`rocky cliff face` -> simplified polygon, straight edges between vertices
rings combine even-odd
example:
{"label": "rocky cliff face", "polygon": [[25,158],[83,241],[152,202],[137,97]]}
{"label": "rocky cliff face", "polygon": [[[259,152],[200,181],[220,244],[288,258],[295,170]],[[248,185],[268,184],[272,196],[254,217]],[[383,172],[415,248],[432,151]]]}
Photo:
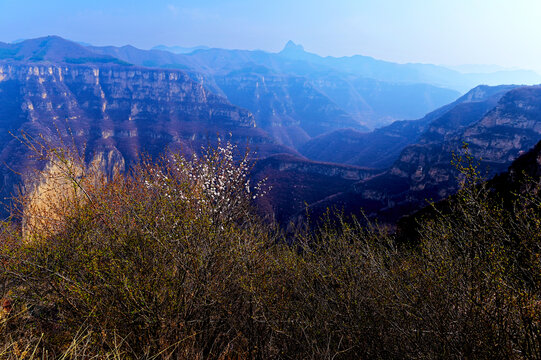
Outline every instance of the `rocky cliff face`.
{"label": "rocky cliff face", "polygon": [[[517,200],[522,200],[523,205],[529,206],[527,199],[531,199],[533,195],[539,195],[539,187],[535,185],[539,183],[541,176],[541,140],[530,150],[519,156],[509,167],[507,171],[503,172],[481,185],[487,190],[487,199],[492,199],[509,211],[514,212]],[[446,198],[430,206],[425,207],[407,216],[402,217],[397,224],[397,241],[404,243],[418,243],[421,237],[419,230],[419,224],[424,223],[428,220],[442,215],[451,215],[458,200],[456,195]]]}
{"label": "rocky cliff face", "polygon": [[138,161],[141,154],[146,153],[155,156],[167,150],[198,151],[202,145],[215,142],[218,136],[249,146],[254,150],[259,150],[261,156],[271,153],[286,152],[290,150],[276,145],[265,132],[256,127],[253,115],[246,110],[233,106],[224,98],[208,92],[202,84],[193,81],[183,72],[171,70],[157,70],[115,65],[77,65],[4,61],[0,64],[0,162],[7,165],[2,168],[2,195],[8,195],[18,181],[18,176],[9,169],[21,171],[33,162],[27,158],[28,150],[8,133],[16,134],[22,131],[34,136],[41,134],[50,140],[60,135],[69,145],[73,141],[81,150],[84,146],[87,159],[99,163],[107,173],[121,170]]}
{"label": "rocky cliff face", "polygon": [[253,170],[253,176],[255,180],[266,179],[266,184],[270,189],[265,197],[258,200],[259,207],[265,215],[274,214],[276,220],[285,225],[296,213],[303,212],[307,206],[322,200],[334,194],[345,191],[358,181],[370,178],[381,172],[373,169],[327,163],[315,162],[289,155],[275,155],[258,162]]}
{"label": "rocky cliff face", "polygon": [[[464,153],[463,146],[467,142],[469,153],[480,162],[479,171],[488,178],[504,170],[523,152],[528,150],[536,144],[541,137],[541,86],[516,88],[505,93],[494,108],[487,112],[477,103],[466,103],[432,122],[416,144],[406,147],[391,168],[382,174],[356,184],[346,193],[336,195],[331,201],[353,211],[363,208],[368,214],[393,222],[399,217],[427,204],[427,199],[438,200],[453,194],[458,186],[457,178],[458,172],[452,164],[452,153],[459,155]],[[467,115],[458,117],[459,111]],[[330,206],[329,202],[318,206]]]}
{"label": "rocky cliff face", "polygon": [[[458,117],[453,113],[434,121],[423,135],[418,143],[405,149],[390,171],[391,174],[408,179],[412,190],[439,197],[446,196],[456,188],[454,178],[456,173],[450,164],[452,153],[459,154],[464,143],[468,144],[468,150],[475,159],[479,159],[482,171],[487,171],[487,176],[491,176],[506,169],[513,160],[536,144],[541,137],[541,87],[523,87],[508,92],[503,96],[495,107],[483,116],[484,109],[479,109],[475,106],[462,107],[458,109],[462,112],[471,112],[474,116]],[[468,119],[476,118],[476,114],[481,115],[479,121],[472,122]],[[467,118],[464,122],[458,121]]]}
{"label": "rocky cliff face", "polygon": [[359,122],[314,88],[308,80],[302,77],[276,74],[261,68],[253,70],[245,69],[214,78],[217,84],[231,102],[252,111],[259,125],[270,133],[281,143],[296,148],[300,146],[312,137],[334,130],[342,128],[353,128],[367,130]]}
{"label": "rocky cliff face", "polygon": [[418,142],[425,143],[431,142],[435,143],[443,141],[444,137],[464,126],[479,120],[488,111],[495,107],[503,95],[516,86],[478,86],[454,102],[438,109],[417,120],[411,121],[398,121],[369,133],[363,133],[350,129],[339,130],[320,136],[309,141],[300,148],[300,152],[305,156],[316,161],[330,161],[360,166],[380,168],[388,168],[397,160],[401,153],[407,146]]}

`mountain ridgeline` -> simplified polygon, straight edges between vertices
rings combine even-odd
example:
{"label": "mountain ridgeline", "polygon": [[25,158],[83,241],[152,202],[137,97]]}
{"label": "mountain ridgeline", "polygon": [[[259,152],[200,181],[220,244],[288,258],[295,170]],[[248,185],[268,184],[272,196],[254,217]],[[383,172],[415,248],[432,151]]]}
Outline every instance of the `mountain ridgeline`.
{"label": "mountain ridgeline", "polygon": [[405,147],[420,140],[421,136],[432,137],[437,141],[436,137],[440,137],[457,127],[476,121],[489,110],[493,108],[504,94],[517,86],[502,85],[493,87],[485,86],[478,86],[452,103],[439,108],[420,119],[412,121],[398,121],[369,133],[364,133],[351,129],[342,129],[322,135],[312,139],[303,145],[300,150],[302,154],[311,159],[319,161],[331,161],[359,166],[380,168],[384,169],[390,167]]}
{"label": "mountain ridgeline", "polygon": [[[427,84],[388,82],[340,71],[326,65],[287,57],[287,51],[276,54],[259,51],[250,51],[215,49],[199,50],[189,54],[175,54],[157,51],[145,51],[130,47],[95,47],[91,49],[103,55],[115,56],[120,59],[137,65],[164,68],[175,68],[187,71],[195,79],[202,80],[208,88],[227,97],[231,102],[247,108],[254,113],[264,128],[269,129],[279,126],[290,127],[291,123],[300,125],[295,129],[291,129],[293,138],[297,138],[299,128],[314,136],[314,132],[304,126],[306,112],[315,110],[327,116],[331,123],[337,122],[361,130],[367,130],[398,119],[419,117],[432,109],[454,100],[459,95],[456,91]],[[273,96],[275,91],[286,96]],[[310,109],[305,109],[306,103],[310,103]],[[280,133],[283,138],[284,132],[282,128]]]}

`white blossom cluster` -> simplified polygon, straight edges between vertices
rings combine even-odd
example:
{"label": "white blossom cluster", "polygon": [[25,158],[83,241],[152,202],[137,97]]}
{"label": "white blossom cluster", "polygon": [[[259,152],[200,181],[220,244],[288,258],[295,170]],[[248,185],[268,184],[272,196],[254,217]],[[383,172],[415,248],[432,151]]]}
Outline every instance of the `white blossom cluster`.
{"label": "white blossom cluster", "polygon": [[159,191],[160,195],[172,199],[192,202],[201,214],[207,214],[214,218],[222,220],[229,220],[239,217],[249,202],[265,195],[264,182],[258,182],[255,186],[251,184],[249,177],[252,165],[247,152],[239,161],[235,161],[236,146],[229,142],[224,145],[219,143],[217,148],[204,150],[201,156],[194,155],[190,160],[180,154],[176,154],[168,159],[166,166],[162,169],[156,170],[150,179],[144,180],[147,188]]}

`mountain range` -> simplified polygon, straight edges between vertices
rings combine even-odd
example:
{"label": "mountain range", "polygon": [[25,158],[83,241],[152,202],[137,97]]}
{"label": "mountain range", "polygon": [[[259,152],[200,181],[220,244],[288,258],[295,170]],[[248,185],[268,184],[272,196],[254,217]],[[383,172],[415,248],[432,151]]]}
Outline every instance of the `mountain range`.
{"label": "mountain range", "polygon": [[[414,118],[453,100],[460,95],[457,91],[416,81],[410,82],[384,81],[354,72],[341,71],[334,66],[292,55],[290,51],[291,45],[287,45],[281,53],[270,53],[262,51],[252,51],[217,49],[200,50],[187,54],[173,54],[169,52],[149,51],[140,50],[129,46],[121,47],[91,47],[92,50],[103,55],[109,55],[133,64],[150,67],[182,69],[198,80],[202,80],[210,90],[223,95],[232,101],[242,98],[246,107],[255,114],[261,113],[260,106],[277,114],[274,118],[274,124],[289,123],[292,119],[298,122],[305,119],[299,112],[308,102],[312,102],[312,94],[317,91],[324,100],[321,109],[333,108],[345,113],[351,118],[350,125],[358,129],[366,130],[397,119]],[[275,88],[279,86],[282,92],[291,96],[291,102],[283,102],[286,98],[267,98],[259,93],[266,87],[265,79],[272,80]],[[237,88],[244,89],[248,88],[255,89],[249,94],[236,92]],[[291,109],[284,115],[280,115],[282,108]],[[227,86],[223,86],[223,78],[227,78]],[[300,83],[305,84],[301,87],[291,85]],[[263,124],[269,118],[261,118]]]}
{"label": "mountain range", "polygon": [[503,79],[526,83],[541,81],[536,74],[522,71],[503,71],[468,74],[433,65],[390,63],[362,56],[339,58],[317,56],[290,41],[280,53],[202,48],[141,50],[133,47],[94,47],[51,36],[8,44],[0,43],[0,195],[6,199],[29,177],[24,174],[39,164],[12,134],[42,135],[50,141],[72,141],[90,161],[98,164],[108,174],[126,170],[146,153],[154,157],[168,150],[195,154],[203,146],[227,139],[256,151],[259,160],[253,170],[254,179],[266,179],[272,187],[268,197],[259,201],[260,209],[283,224],[297,218],[308,210],[317,214],[333,206],[354,214],[362,210],[368,215],[392,223],[401,216],[422,207],[428,199],[442,199],[457,189],[456,171],[451,165],[452,153],[459,153],[466,141],[473,156],[480,157],[489,177],[503,170],[522,152],[533,146],[541,135],[541,88],[534,86],[505,85],[497,86],[478,85],[460,97],[460,91],[477,82],[498,83]]}
{"label": "mountain range", "polygon": [[[303,47],[290,41],[280,54],[290,59],[303,60],[318,64],[324,65],[342,72],[358,75],[368,78],[397,83],[423,83],[441,87],[449,88],[464,92],[480,84],[495,85],[508,83],[521,84],[536,84],[540,82],[541,78],[536,72],[525,70],[508,70],[494,69],[477,72],[456,71],[447,67],[428,64],[411,63],[401,64],[384,61],[361,55],[346,57],[322,57],[305,51]],[[472,70],[471,65],[468,70]]]}
{"label": "mountain range", "polygon": [[471,156],[478,164],[481,175],[488,179],[506,170],[517,157],[532,148],[541,138],[541,86],[525,86],[523,87],[496,87],[487,91],[486,87],[477,88],[465,96],[476,97],[476,101],[460,102],[436,119],[430,122],[416,142],[405,147],[390,168],[373,177],[357,182],[348,189],[313,204],[311,208],[314,213],[321,213],[332,207],[342,209],[349,214],[362,212],[370,217],[379,219],[383,222],[393,223],[404,214],[408,214],[427,205],[429,201],[437,201],[453,194],[459,187],[459,170],[452,164],[457,162],[459,157]]}

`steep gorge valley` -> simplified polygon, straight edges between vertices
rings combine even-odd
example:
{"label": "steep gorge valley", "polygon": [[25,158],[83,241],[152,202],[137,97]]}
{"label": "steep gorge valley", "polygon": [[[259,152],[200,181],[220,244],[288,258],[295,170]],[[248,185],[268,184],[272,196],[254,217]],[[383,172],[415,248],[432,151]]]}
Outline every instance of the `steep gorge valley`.
{"label": "steep gorge valley", "polygon": [[[35,137],[40,135],[53,142],[73,143],[91,163],[97,163],[108,176],[125,171],[140,161],[143,153],[155,158],[166,151],[181,151],[186,154],[198,153],[203,145],[216,145],[218,141],[230,141],[254,151],[258,160],[253,172],[254,179],[267,179],[273,190],[258,204],[265,214],[285,224],[309,210],[317,214],[328,208],[346,209],[346,213],[363,213],[390,223],[426,204],[426,199],[438,200],[456,192],[456,174],[451,165],[451,152],[459,153],[463,142],[467,142],[473,155],[490,167],[487,177],[504,171],[518,155],[534,146],[540,134],[539,88],[535,87],[505,86],[478,86],[453,102],[459,92],[438,86],[449,70],[441,68],[437,77],[408,78],[411,68],[362,58],[321,58],[290,42],[281,53],[200,49],[188,54],[176,54],[159,50],[141,50],[131,47],[99,47],[83,46],[55,36],[0,45],[0,126],[1,194],[7,204],[19,185],[29,179],[29,168],[44,165],[31,158],[27,148],[15,137],[22,133]],[[465,84],[472,79],[455,76]],[[415,70],[421,75],[424,68],[420,65]],[[389,76],[396,76],[397,82],[389,82]],[[367,125],[379,128],[369,132]],[[417,116],[419,120],[402,120]]]}

